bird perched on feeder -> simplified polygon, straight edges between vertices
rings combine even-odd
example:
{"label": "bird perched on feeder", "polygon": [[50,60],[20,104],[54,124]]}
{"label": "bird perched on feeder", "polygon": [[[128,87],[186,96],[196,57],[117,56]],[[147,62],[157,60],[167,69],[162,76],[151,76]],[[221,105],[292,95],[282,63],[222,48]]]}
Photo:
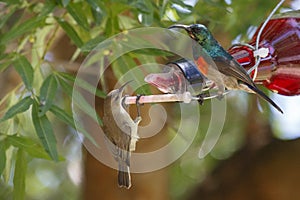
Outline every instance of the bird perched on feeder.
{"label": "bird perched on feeder", "polygon": [[[135,150],[137,139],[138,141],[138,125],[141,120],[139,109],[138,107],[138,117],[133,121],[128,112],[126,111],[122,96],[125,87],[130,81],[123,85],[118,89],[116,89],[110,92],[109,93],[104,101],[104,110],[103,121],[104,125],[103,129],[106,136],[110,142],[108,146],[118,164],[118,184],[120,187],[124,187],[128,189],[131,187],[130,164],[130,160],[131,152]],[[138,105],[138,99],[137,97],[137,107]]]}
{"label": "bird perched on feeder", "polygon": [[[226,87],[228,90],[242,90],[255,93],[264,100],[268,102],[280,112],[283,113],[280,107],[274,102],[263,92],[259,89],[257,87],[246,71],[216,40],[208,29],[204,25],[200,24],[184,25],[179,24],[169,27],[169,29],[176,28],[184,29],[188,34],[195,42],[192,47],[193,51],[194,62],[199,70],[203,74],[209,79],[215,82],[215,83],[218,88],[219,97],[222,97]],[[211,57],[215,64],[216,65],[211,65],[207,64],[201,55],[203,55],[203,52],[207,54]]]}

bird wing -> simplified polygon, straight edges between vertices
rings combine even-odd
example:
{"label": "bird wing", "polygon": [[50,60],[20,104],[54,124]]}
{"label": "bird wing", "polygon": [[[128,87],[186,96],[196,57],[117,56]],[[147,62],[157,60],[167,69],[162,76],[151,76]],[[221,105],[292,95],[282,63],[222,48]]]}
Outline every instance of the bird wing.
{"label": "bird wing", "polygon": [[232,58],[232,60],[229,59],[223,56],[218,56],[220,57],[216,57],[213,59],[217,66],[219,71],[223,74],[227,76],[231,76],[237,78],[239,81],[247,83],[249,85],[254,85],[254,83],[243,67]]}
{"label": "bird wing", "polygon": [[129,150],[125,150],[118,148],[118,152],[119,158],[120,158],[119,163],[126,163],[127,166],[130,166],[130,156],[131,154]]}
{"label": "bird wing", "polygon": [[107,119],[105,115],[102,120],[106,122],[104,126],[103,125],[103,130],[106,136],[109,141],[106,142],[115,159],[119,162],[125,162],[129,167],[130,163],[130,150],[131,138],[130,133],[131,135],[131,129],[130,125],[126,122],[122,124],[122,129],[119,128],[121,127],[115,128],[119,125],[113,121],[111,121],[109,117]]}
{"label": "bird wing", "polygon": [[215,62],[218,67],[219,71],[224,74],[228,76],[231,76],[236,78],[240,81],[246,85],[260,97],[271,104],[274,107],[280,112],[283,113],[283,112],[279,106],[273,101],[264,93],[256,87],[255,83],[253,81],[247,73],[245,69],[238,64],[234,59],[230,60],[224,57],[216,57],[218,58],[214,59]]}
{"label": "bird wing", "polygon": [[124,162],[128,165],[126,166],[130,166],[130,151],[131,135],[130,137],[131,129],[132,129],[128,123],[124,122],[122,128],[122,130],[119,130],[119,134],[117,134],[118,136],[117,140],[117,144],[118,158],[120,159],[119,162]]}

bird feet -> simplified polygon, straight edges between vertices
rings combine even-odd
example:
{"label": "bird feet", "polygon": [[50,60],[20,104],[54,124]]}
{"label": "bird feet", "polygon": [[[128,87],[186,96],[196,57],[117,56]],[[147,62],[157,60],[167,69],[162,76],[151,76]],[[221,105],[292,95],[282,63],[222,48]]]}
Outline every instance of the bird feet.
{"label": "bird feet", "polygon": [[205,95],[202,94],[198,94],[200,95],[195,96],[199,99],[197,100],[200,105],[203,105],[204,101],[204,97],[203,96]]}
{"label": "bird feet", "polygon": [[224,97],[225,96],[223,92],[218,92],[217,98],[218,100],[222,100]]}
{"label": "bird feet", "polygon": [[121,101],[122,107],[126,109],[128,106],[129,105],[125,104],[125,101],[126,97],[130,96],[128,95],[124,95],[123,99],[122,97],[122,103]]}
{"label": "bird feet", "polygon": [[145,96],[142,94],[138,94],[136,98],[137,113],[137,118],[140,117],[141,117],[140,106],[140,105],[144,105],[145,104],[141,104],[139,101],[142,96]]}

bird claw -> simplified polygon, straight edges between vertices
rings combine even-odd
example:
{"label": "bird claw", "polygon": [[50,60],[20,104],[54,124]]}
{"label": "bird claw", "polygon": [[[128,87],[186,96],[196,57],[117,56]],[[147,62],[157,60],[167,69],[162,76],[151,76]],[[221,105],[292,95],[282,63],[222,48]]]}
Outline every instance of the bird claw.
{"label": "bird claw", "polygon": [[200,95],[195,96],[199,99],[197,100],[200,105],[203,105],[204,101],[204,99],[203,94],[198,94]]}
{"label": "bird claw", "polygon": [[217,98],[218,100],[222,100],[224,98],[224,94],[222,93],[218,93]]}
{"label": "bird claw", "polygon": [[221,101],[224,97],[225,95],[223,93],[222,91],[222,93],[218,93],[217,99]]}
{"label": "bird claw", "polygon": [[137,124],[139,124],[142,119],[141,116],[140,116],[136,117],[137,118],[133,121]]}
{"label": "bird claw", "polygon": [[141,115],[140,110],[140,105],[145,105],[140,103],[139,102],[140,98],[145,95],[141,94],[138,94],[136,98],[137,113],[138,118],[137,116],[138,119]]}
{"label": "bird claw", "polygon": [[127,108],[128,106],[125,102],[126,97],[130,96],[128,95],[124,95],[123,99],[122,97],[122,102],[121,103],[123,108]]}

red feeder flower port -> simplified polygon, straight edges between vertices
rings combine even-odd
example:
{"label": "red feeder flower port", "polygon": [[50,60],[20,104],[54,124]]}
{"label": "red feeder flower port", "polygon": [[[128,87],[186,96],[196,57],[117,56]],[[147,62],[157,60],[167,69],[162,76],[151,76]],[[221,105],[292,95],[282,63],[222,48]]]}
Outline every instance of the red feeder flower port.
{"label": "red feeder flower port", "polygon": [[[279,94],[289,96],[300,95],[300,28],[299,24],[300,20],[300,13],[293,13],[293,15],[289,14],[284,15],[272,19],[268,22],[261,35],[259,44],[259,48],[267,48],[269,51],[267,57],[261,59],[261,61],[258,67],[258,73],[255,82],[263,85],[272,91]],[[241,65],[248,69],[255,65],[255,59],[252,48],[245,46],[233,46],[228,51]],[[255,46],[255,44],[259,30],[258,29],[249,43],[250,45]]]}

